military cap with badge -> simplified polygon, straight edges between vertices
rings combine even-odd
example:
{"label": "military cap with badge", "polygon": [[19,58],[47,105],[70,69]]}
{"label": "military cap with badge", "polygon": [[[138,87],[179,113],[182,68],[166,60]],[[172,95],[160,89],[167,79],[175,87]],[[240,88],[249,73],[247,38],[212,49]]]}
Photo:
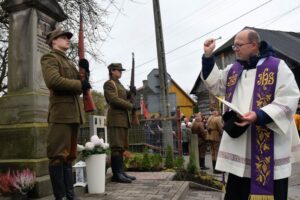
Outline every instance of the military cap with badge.
{"label": "military cap with badge", "polygon": [[110,66],[109,64],[107,68],[110,70],[111,70],[125,71],[126,69],[123,68],[121,63],[111,63]]}
{"label": "military cap with badge", "polygon": [[61,29],[61,27],[57,27],[57,28],[47,34],[46,38],[46,42],[51,48],[52,42],[52,41],[60,36],[66,35],[68,38],[68,39],[72,38],[73,34],[72,33]]}

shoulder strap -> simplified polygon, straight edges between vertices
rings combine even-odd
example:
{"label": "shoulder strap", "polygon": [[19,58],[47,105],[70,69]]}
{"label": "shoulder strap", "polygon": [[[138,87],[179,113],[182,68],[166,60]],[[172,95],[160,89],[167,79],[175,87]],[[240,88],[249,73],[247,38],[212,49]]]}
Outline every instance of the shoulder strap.
{"label": "shoulder strap", "polygon": [[115,82],[112,80],[110,80],[113,84],[116,90],[116,93],[118,97],[118,89]]}

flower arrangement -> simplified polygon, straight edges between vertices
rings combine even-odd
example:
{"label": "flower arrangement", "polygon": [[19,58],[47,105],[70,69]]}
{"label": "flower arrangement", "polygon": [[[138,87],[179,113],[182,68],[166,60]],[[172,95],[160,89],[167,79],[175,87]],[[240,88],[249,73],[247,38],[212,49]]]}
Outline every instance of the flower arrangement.
{"label": "flower arrangement", "polygon": [[81,145],[77,145],[77,150],[80,151],[83,158],[86,158],[91,155],[98,154],[107,154],[109,150],[109,144],[104,142],[104,140],[103,139],[98,137],[97,135],[93,135],[90,140],[90,141],[85,144],[85,146]]}
{"label": "flower arrangement", "polygon": [[28,168],[20,171],[19,170],[11,172],[10,170],[6,173],[0,175],[0,193],[7,195],[16,193],[23,194],[27,194],[34,186],[36,182],[36,172],[31,172]]}

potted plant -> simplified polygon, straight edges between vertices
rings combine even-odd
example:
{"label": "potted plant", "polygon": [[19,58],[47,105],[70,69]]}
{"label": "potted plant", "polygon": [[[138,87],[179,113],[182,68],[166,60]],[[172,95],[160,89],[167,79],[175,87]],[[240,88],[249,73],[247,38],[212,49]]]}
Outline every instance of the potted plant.
{"label": "potted plant", "polygon": [[106,160],[106,154],[108,153],[109,149],[109,144],[104,142],[104,140],[96,135],[92,135],[91,140],[84,145],[86,146],[78,145],[78,149],[81,153],[82,157],[86,160],[86,167],[87,177],[88,189],[89,193],[103,193],[105,190],[105,182]]}
{"label": "potted plant", "polygon": [[28,169],[19,170],[11,172],[10,170],[6,173],[0,175],[0,193],[1,193],[5,196],[10,196],[11,198],[16,200],[27,199],[27,193],[31,190],[32,190],[36,182],[36,173],[31,171],[27,168]]}

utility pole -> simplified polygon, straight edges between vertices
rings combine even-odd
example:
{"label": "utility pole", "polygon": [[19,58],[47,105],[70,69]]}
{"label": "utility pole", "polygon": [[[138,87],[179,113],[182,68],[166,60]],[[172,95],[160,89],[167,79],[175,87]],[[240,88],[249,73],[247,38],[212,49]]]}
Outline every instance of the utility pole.
{"label": "utility pole", "polygon": [[[168,91],[167,74],[166,65],[165,54],[164,45],[163,34],[160,11],[159,0],[153,0],[154,22],[155,20],[156,42],[157,50],[158,66],[159,70],[160,90],[160,101],[162,118],[168,118],[170,115],[170,107],[168,95]],[[173,142],[172,125],[171,121],[162,120],[163,136],[163,145],[165,151],[166,149],[169,144],[172,148],[173,146]]]}

